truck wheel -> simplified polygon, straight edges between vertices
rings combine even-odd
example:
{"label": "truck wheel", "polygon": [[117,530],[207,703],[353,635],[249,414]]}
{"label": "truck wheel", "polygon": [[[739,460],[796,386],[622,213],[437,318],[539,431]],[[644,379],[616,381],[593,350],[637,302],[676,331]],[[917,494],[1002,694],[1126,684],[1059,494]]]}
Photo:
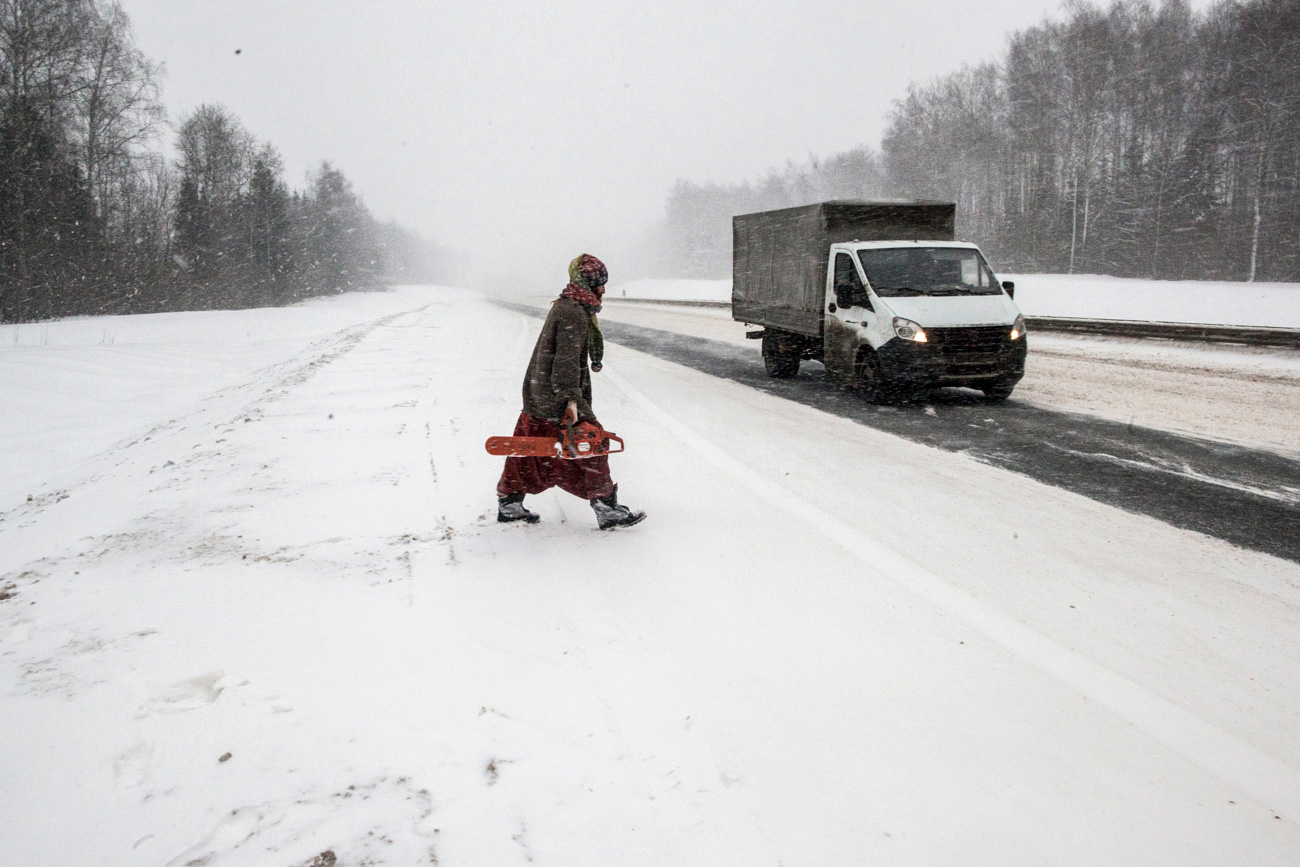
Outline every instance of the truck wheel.
{"label": "truck wheel", "polygon": [[1002,382],[994,382],[982,388],[987,402],[1002,402],[1009,398],[1013,391],[1015,385]]}
{"label": "truck wheel", "polygon": [[794,342],[778,334],[769,332],[762,339],[762,353],[767,374],[773,378],[789,378],[795,376],[798,372],[800,364],[800,353],[798,347],[790,344]]}
{"label": "truck wheel", "polygon": [[865,350],[859,355],[856,366],[856,371],[860,390],[865,400],[873,404],[877,404],[885,402],[889,394],[876,354],[869,350]]}

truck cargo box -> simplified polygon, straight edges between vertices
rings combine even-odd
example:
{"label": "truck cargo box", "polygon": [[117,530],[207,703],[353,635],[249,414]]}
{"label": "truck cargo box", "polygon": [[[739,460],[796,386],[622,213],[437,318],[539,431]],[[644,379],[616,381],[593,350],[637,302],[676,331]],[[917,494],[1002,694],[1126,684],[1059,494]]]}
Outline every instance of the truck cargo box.
{"label": "truck cargo box", "polygon": [[955,204],[926,201],[830,201],[816,204],[733,217],[733,274],[732,319],[814,337],[821,335],[829,244],[850,241],[906,240],[947,241],[954,240]]}

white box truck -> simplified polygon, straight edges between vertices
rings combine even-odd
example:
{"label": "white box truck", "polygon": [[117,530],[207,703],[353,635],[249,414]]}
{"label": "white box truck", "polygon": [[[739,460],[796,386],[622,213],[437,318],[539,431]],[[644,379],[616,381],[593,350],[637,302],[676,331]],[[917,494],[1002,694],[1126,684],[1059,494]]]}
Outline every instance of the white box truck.
{"label": "white box truck", "polygon": [[1005,400],[1023,375],[1027,348],[1024,320],[1013,300],[1014,284],[999,282],[976,244],[954,241],[955,204],[921,201],[833,201],[733,217],[732,319],[763,328],[747,336],[762,339],[762,355],[770,377],[794,377],[802,360],[822,360],[831,379],[858,388],[873,403],[947,385],[981,389],[989,400]]}

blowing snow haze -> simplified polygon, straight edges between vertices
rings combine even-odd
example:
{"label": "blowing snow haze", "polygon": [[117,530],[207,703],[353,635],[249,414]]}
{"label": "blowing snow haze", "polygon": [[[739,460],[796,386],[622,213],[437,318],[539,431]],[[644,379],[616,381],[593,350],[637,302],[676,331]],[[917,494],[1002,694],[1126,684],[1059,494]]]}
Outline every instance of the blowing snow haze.
{"label": "blowing snow haze", "polygon": [[995,865],[1300,867],[1300,77],[1300,0],[959,0],[547,4],[377,0],[0,0],[0,867],[412,867]]}
{"label": "blowing snow haze", "polygon": [[141,50],[166,64],[163,95],[173,121],[202,103],[221,103],[282,152],[291,183],[323,157],[347,174],[378,219],[395,219],[439,243],[468,253],[485,273],[531,275],[553,284],[570,257],[586,249],[607,258],[617,279],[622,259],[661,213],[676,180],[732,182],[761,177],[775,167],[864,145],[876,149],[892,102],[905,95],[908,84],[998,57],[1009,31],[1037,23],[1057,6],[1037,0],[999,0],[978,4],[925,0],[908,3],[863,3],[856,0],[780,3],[418,3],[125,0]]}

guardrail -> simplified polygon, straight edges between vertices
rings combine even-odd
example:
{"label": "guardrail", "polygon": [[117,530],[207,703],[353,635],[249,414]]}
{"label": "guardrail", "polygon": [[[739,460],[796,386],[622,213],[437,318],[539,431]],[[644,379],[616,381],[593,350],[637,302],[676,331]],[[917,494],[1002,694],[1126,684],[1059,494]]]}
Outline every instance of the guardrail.
{"label": "guardrail", "polygon": [[[1146,321],[1093,319],[1028,316],[1025,321],[1031,330],[1050,332],[1172,340],[1280,347],[1300,349],[1300,329],[1291,329]],[[665,300],[661,299],[635,299],[611,297],[605,300],[627,303],[730,309],[730,302]]]}

